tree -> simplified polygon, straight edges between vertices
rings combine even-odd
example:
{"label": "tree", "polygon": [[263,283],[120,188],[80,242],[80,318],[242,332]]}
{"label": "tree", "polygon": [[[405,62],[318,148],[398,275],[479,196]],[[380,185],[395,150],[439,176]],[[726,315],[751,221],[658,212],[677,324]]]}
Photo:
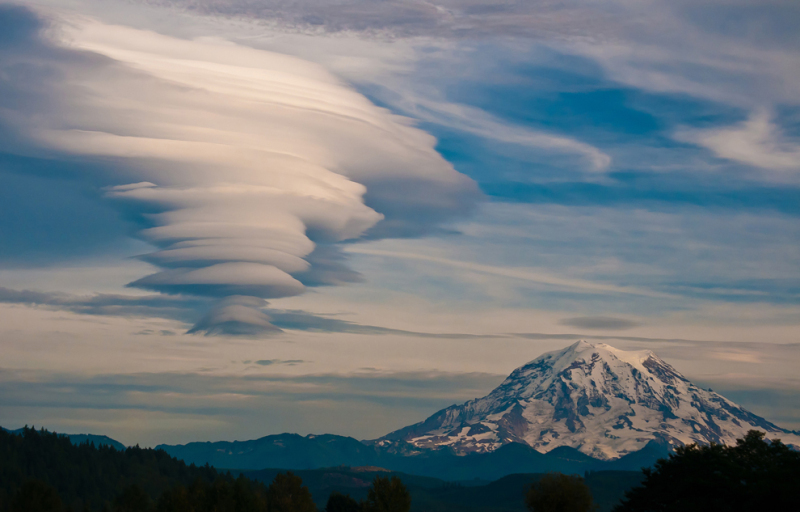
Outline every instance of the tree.
{"label": "tree", "polygon": [[291,472],[278,474],[268,488],[267,495],[270,512],[316,512],[316,506],[313,501],[312,496],[308,488],[302,485],[302,479]]}
{"label": "tree", "polygon": [[164,492],[159,498],[157,508],[157,512],[193,512],[201,509],[195,506],[197,502],[186,488],[182,486],[176,486]]}
{"label": "tree", "polygon": [[153,507],[149,495],[138,485],[134,484],[125,488],[115,499],[113,508],[114,512],[147,512]]}
{"label": "tree", "polygon": [[590,490],[581,477],[576,475],[565,475],[560,473],[552,472],[543,476],[539,481],[532,484],[527,491],[525,499],[526,506],[530,512],[589,512],[595,508]]}
{"label": "tree", "polygon": [[177,485],[187,486],[197,479],[212,483],[219,475],[215,469],[189,466],[182,461],[171,457],[163,450],[132,448],[120,451],[106,445],[94,446],[89,442],[74,445],[68,437],[59,434],[25,428],[22,432],[14,433],[0,429],[0,511],[8,512],[15,495],[26,482],[33,480],[45,482],[56,490],[65,509],[75,511],[85,508],[97,512],[106,508],[111,512],[114,500],[130,485],[136,484],[146,491],[150,499],[155,500],[164,492]]}
{"label": "tree", "polygon": [[12,500],[10,510],[13,512],[61,512],[63,508],[62,502],[55,488],[39,480],[31,480],[22,485]]}
{"label": "tree", "polygon": [[358,502],[349,495],[344,495],[334,490],[329,497],[325,508],[325,512],[360,512],[361,506]]}
{"label": "tree", "polygon": [[614,512],[644,512],[665,510],[698,511],[723,510],[730,512],[762,510],[800,510],[800,502],[797,491],[800,480],[800,454],[778,441],[765,441],[763,432],[751,431],[734,446],[714,444],[702,447],[695,444],[677,448],[669,458],[659,460],[653,469],[645,469],[642,485],[629,491]]}
{"label": "tree", "polygon": [[363,506],[365,512],[409,512],[411,505],[411,499],[409,491],[398,477],[392,475],[391,479],[378,476],[374,480],[368,492],[368,496]]}
{"label": "tree", "polygon": [[188,488],[179,485],[162,493],[159,499],[157,512],[267,512],[267,501],[266,488],[260,483],[253,482],[241,475],[234,481],[229,474],[220,477],[212,483],[198,479]]}

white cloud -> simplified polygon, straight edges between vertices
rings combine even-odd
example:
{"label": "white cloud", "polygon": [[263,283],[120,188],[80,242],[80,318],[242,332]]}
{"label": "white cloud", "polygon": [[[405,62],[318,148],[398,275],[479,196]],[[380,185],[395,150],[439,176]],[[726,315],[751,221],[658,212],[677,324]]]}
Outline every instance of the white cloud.
{"label": "white cloud", "polygon": [[501,121],[482,109],[466,105],[432,100],[408,95],[398,106],[419,119],[475,135],[485,139],[522,146],[530,147],[563,154],[578,154],[586,160],[588,170],[596,172],[606,171],[611,163],[611,157],[596,147],[573,138],[562,136]]}
{"label": "white cloud", "polygon": [[359,254],[430,262],[482,274],[486,274],[560,288],[573,289],[586,293],[624,294],[660,298],[677,298],[677,296],[641,288],[610,285],[586,280],[562,277],[550,272],[539,269],[487,265],[427,255],[358,247],[351,247],[348,252]]}
{"label": "white cloud", "polygon": [[779,171],[800,171],[800,144],[785,140],[778,127],[772,121],[769,111],[761,110],[753,113],[749,119],[737,126],[704,130],[684,130],[677,133],[675,137],[680,140],[695,143],[711,150],[719,157],[736,161],[764,169]]}
{"label": "white cloud", "polygon": [[[17,132],[29,136],[29,145],[13,151],[32,153],[44,150],[57,157],[105,162],[108,196],[137,212],[143,223],[140,236],[160,249],[144,259],[166,270],[134,281],[131,285],[169,293],[189,293],[214,296],[251,295],[264,298],[296,295],[304,291],[304,285],[292,275],[310,271],[317,262],[335,274],[319,251],[310,257],[319,243],[328,244],[365,237],[421,234],[447,219],[468,211],[479,196],[475,184],[457,171],[434,150],[435,139],[404,119],[376,106],[320,66],[295,57],[244,47],[218,38],[185,40],[73,15],[59,33],[58,47],[21,51],[14,59],[38,61],[60,77],[44,92],[53,107],[13,121]],[[79,61],[80,65],[58,64],[59,55]],[[329,283],[351,280],[330,275]]]}

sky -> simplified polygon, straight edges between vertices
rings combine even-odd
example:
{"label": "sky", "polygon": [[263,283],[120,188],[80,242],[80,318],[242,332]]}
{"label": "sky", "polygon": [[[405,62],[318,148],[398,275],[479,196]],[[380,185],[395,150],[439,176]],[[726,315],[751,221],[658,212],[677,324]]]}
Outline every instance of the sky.
{"label": "sky", "polygon": [[792,0],[336,0],[0,0],[0,425],[13,429],[28,424],[64,432],[106,434],[128,445],[250,439],[283,432],[332,433],[368,440],[424,419],[441,408],[489,393],[517,366],[582,339],[628,350],[651,349],[689,378],[787,429],[800,430],[800,98],[800,4]]}

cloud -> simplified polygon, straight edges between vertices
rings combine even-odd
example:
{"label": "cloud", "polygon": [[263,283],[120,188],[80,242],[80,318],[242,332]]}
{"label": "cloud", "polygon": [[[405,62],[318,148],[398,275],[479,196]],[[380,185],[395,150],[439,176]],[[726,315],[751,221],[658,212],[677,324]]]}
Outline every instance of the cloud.
{"label": "cloud", "polygon": [[502,121],[483,110],[472,106],[425,99],[421,97],[409,97],[393,103],[418,119],[454,129],[490,140],[508,144],[531,147],[556,153],[580,155],[585,161],[585,168],[593,172],[602,172],[608,169],[612,161],[610,156],[598,148],[570,137],[561,136]]}
{"label": "cloud", "polygon": [[268,360],[261,360],[255,361],[255,364],[263,366],[282,365],[295,366],[299,364],[305,363],[307,361],[297,359],[289,360],[272,359]]}
{"label": "cloud", "polygon": [[306,286],[332,286],[352,283],[363,282],[363,276],[347,266],[346,262],[348,255],[337,245],[318,243],[312,252],[304,258],[308,265],[308,269],[292,275]]}
{"label": "cloud", "polygon": [[580,279],[560,277],[548,272],[539,271],[523,267],[517,268],[482,264],[421,254],[407,253],[359,247],[349,247],[348,252],[355,254],[359,254],[411,260],[425,261],[482,274],[486,274],[526,281],[552,287],[567,289],[575,289],[587,293],[607,293],[631,295],[659,298],[675,298],[676,296],[643,288],[612,285]]}
{"label": "cloud", "polygon": [[677,338],[664,338],[652,337],[630,336],[602,335],[591,335],[576,333],[546,333],[524,332],[517,332],[510,335],[522,338],[534,340],[563,340],[572,341],[582,339],[588,339],[604,341],[607,340],[615,340],[639,342],[667,342],[671,343],[675,342],[702,343],[706,343],[705,341]]}
{"label": "cloud", "polygon": [[273,324],[283,329],[317,332],[344,333],[349,333],[367,335],[395,335],[421,338],[442,339],[487,339],[504,337],[505,335],[456,333],[450,332],[439,333],[433,332],[425,332],[395,329],[372,325],[366,325],[321,315],[316,315],[296,310],[270,310],[269,315]]}
{"label": "cloud", "polygon": [[[84,430],[90,423],[97,432],[137,443],[189,442],[205,438],[255,438],[278,432],[333,433],[371,439],[424,418],[441,408],[485,394],[500,383],[505,376],[486,373],[456,373],[437,371],[362,371],[344,374],[326,373],[295,375],[273,371],[275,364],[240,375],[216,375],[204,373],[155,373],[86,375],[75,373],[48,373],[0,369],[0,424],[12,427],[18,422],[58,428],[72,417]],[[175,429],[162,427],[168,420],[187,417],[195,421],[187,421],[177,438]],[[216,421],[213,432],[204,431],[205,422]],[[353,422],[357,417],[370,417],[371,421]],[[149,421],[129,421],[133,418],[147,417]]]}
{"label": "cloud", "polygon": [[240,0],[146,0],[151,4],[173,6],[208,15],[266,20],[287,29],[301,30],[307,32],[329,32],[338,33],[359,32],[377,35],[400,37],[433,36],[455,38],[500,35],[527,37],[540,33],[579,34],[603,26],[615,26],[614,5],[623,2],[611,2],[611,7],[599,8],[588,2],[554,2],[550,0],[529,1],[485,0],[440,0],[434,4],[423,0],[387,0],[378,2],[367,0],[343,0],[334,4],[318,0],[297,0],[293,1],[271,0],[256,2]]}
{"label": "cloud", "polygon": [[719,157],[770,170],[788,172],[800,172],[800,143],[786,139],[772,120],[770,112],[762,110],[753,113],[750,118],[737,126],[702,130],[685,129],[677,132],[676,139],[697,144],[709,149]]}
{"label": "cloud", "polygon": [[166,336],[174,336],[177,334],[173,331],[169,330],[160,330],[156,331],[151,329],[145,329],[140,331],[133,333],[134,335],[149,336],[155,335]]}
{"label": "cloud", "polygon": [[[143,296],[110,294],[83,296],[54,292],[45,292],[11,289],[0,286],[0,303],[19,304],[37,306],[89,315],[172,319],[192,323],[197,309],[209,309],[187,332],[193,334],[263,337],[281,333],[284,329],[312,332],[347,333],[366,335],[393,335],[437,339],[486,339],[504,337],[504,335],[424,332],[397,329],[362,324],[298,310],[284,310],[270,308],[268,302],[258,297],[237,295],[226,297],[210,305],[209,299],[186,296],[152,295]],[[174,335],[172,331],[147,329],[134,333],[138,335]]]}
{"label": "cloud", "polygon": [[52,309],[64,310],[87,315],[174,319],[186,322],[192,322],[197,309],[207,308],[210,304],[207,299],[182,296],[144,295],[99,294],[86,296],[62,293],[17,290],[0,287],[0,303],[20,304],[45,307]]}
{"label": "cloud", "polygon": [[277,332],[281,332],[280,328],[272,325],[270,317],[262,310],[267,303],[261,298],[249,296],[230,296],[220,301],[187,332],[191,334],[202,333],[209,335],[231,335],[260,336]]}
{"label": "cloud", "polygon": [[[96,431],[124,440],[129,444],[197,441],[204,439],[249,439],[286,431],[305,433],[337,433],[371,439],[424,418],[441,408],[486,394],[503,381],[505,374],[410,371],[405,372],[371,371],[293,375],[288,368],[268,365],[238,376],[188,372],[112,373],[90,376],[80,373],[59,373],[0,369],[0,424],[10,427],[34,423],[54,428],[71,419],[82,429],[91,424]],[[717,375],[710,378],[691,377],[699,385],[708,386],[746,407],[786,427],[798,428],[800,421],[795,413],[800,382],[796,379],[759,380],[758,375]],[[168,420],[187,416],[195,421],[187,421],[184,429],[164,428]],[[353,418],[369,415],[371,421],[353,422]],[[205,422],[217,421],[212,431],[206,430]],[[144,416],[149,421],[129,421]],[[682,365],[675,366],[685,373]],[[761,350],[772,350],[772,345]]]}
{"label": "cloud", "polygon": [[0,25],[12,27],[0,41],[4,57],[0,71],[7,79],[0,86],[0,127],[13,135],[0,144],[0,151],[23,156],[46,154],[51,160],[79,163],[69,178],[106,188],[106,195],[138,228],[138,236],[158,249],[141,258],[163,270],[134,281],[129,286],[170,294],[189,294],[222,299],[191,332],[247,334],[273,329],[255,301],[302,294],[307,286],[332,285],[357,281],[360,275],[348,268],[336,244],[367,238],[420,236],[441,229],[443,224],[471,212],[481,197],[474,182],[459,173],[433,149],[437,141],[404,119],[378,107],[319,66],[294,57],[248,48],[218,39],[183,40],[131,28],[107,25],[87,18],[71,18],[54,31],[26,8],[0,6]]}
{"label": "cloud", "polygon": [[641,325],[640,323],[621,318],[600,316],[593,316],[589,317],[576,317],[564,319],[559,324],[580,328],[594,330],[621,330],[630,329]]}

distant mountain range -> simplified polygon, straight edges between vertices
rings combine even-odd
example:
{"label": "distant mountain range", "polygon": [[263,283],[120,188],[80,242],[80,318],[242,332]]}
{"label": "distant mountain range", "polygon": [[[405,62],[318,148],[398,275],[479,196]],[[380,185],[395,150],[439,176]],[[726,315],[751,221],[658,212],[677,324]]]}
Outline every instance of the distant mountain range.
{"label": "distant mountain range", "polygon": [[368,444],[352,438],[334,435],[302,436],[295,434],[280,434],[249,441],[193,443],[178,446],[160,445],[155,448],[163,449],[172,456],[197,465],[208,463],[214,467],[247,470],[273,468],[300,470],[342,466],[360,467],[369,466],[454,481],[475,479],[494,480],[513,473],[541,473],[549,471],[558,471],[566,473],[581,473],[585,471],[624,470],[636,471],[652,464],[669,453],[669,446],[653,442],[641,450],[612,461],[601,461],[585,455],[573,448],[563,447],[544,454],[522,443],[510,443],[490,452],[458,455],[449,446],[421,450],[410,444],[392,443],[391,451],[375,443]]}

